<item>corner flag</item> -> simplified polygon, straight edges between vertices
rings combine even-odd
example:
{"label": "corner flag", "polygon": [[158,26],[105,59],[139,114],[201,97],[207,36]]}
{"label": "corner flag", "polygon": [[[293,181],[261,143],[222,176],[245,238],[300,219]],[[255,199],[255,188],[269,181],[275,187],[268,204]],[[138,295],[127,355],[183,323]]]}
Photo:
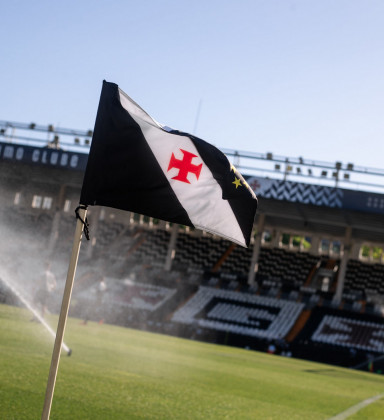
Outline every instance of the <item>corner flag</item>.
{"label": "corner flag", "polygon": [[222,152],[208,143],[192,135],[167,128],[158,123],[130,98],[115,84],[104,81],[102,89],[88,161],[79,202],[84,205],[100,205],[134,212],[167,221],[201,229],[223,237],[244,246],[249,245],[258,199],[243,178]]}

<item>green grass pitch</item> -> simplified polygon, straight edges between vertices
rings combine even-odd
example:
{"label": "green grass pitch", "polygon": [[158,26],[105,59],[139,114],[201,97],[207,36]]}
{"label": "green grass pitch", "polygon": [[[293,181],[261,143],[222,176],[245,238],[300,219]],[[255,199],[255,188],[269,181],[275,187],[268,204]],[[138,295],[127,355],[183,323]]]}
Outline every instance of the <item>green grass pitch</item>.
{"label": "green grass pitch", "polygon": [[[103,324],[89,323],[85,326],[77,319],[69,318],[64,340],[74,352],[70,358],[63,351],[60,362],[50,418],[68,420],[157,419],[280,419],[327,419],[366,399],[384,392],[384,377],[377,375],[239,349],[203,343]],[[0,304],[0,420],[40,419],[43,405],[53,345],[53,339],[39,323],[30,322],[31,315],[27,310]],[[384,419],[384,397],[353,415],[349,419]],[[56,331],[57,317],[51,316],[48,321]]]}

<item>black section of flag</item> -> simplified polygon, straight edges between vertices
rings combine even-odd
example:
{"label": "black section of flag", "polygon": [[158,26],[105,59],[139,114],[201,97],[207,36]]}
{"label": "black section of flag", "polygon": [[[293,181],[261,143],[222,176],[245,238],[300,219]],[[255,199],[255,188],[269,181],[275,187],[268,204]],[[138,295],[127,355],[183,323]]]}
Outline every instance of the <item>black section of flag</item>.
{"label": "black section of flag", "polygon": [[160,219],[189,226],[193,226],[185,210],[180,203],[147,143],[139,126],[122,106],[119,98],[118,85],[104,81],[99,104],[91,147],[81,193],[80,203],[86,205],[100,205],[130,211]]}

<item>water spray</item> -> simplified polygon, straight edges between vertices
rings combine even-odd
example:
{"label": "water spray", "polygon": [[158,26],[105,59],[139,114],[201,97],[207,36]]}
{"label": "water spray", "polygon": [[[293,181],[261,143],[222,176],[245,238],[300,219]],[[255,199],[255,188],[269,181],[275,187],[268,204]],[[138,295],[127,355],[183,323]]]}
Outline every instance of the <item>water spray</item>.
{"label": "water spray", "polygon": [[[54,331],[45,320],[31,304],[24,297],[20,292],[14,285],[7,281],[2,277],[0,281],[2,281],[6,284],[16,297],[20,299],[20,300],[33,314],[36,319],[44,326],[55,340],[56,334]],[[62,345],[62,349],[66,351],[68,356],[72,355],[72,351],[63,341]]]}

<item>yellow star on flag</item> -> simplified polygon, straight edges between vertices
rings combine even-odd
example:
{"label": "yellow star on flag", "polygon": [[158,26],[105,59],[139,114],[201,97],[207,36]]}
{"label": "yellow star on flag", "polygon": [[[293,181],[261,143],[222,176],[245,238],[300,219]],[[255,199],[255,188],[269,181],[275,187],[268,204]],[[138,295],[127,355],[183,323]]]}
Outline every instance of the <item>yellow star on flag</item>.
{"label": "yellow star on flag", "polygon": [[236,190],[240,185],[241,187],[241,183],[240,178],[239,180],[236,176],[235,179],[235,181],[231,182],[236,185]]}

